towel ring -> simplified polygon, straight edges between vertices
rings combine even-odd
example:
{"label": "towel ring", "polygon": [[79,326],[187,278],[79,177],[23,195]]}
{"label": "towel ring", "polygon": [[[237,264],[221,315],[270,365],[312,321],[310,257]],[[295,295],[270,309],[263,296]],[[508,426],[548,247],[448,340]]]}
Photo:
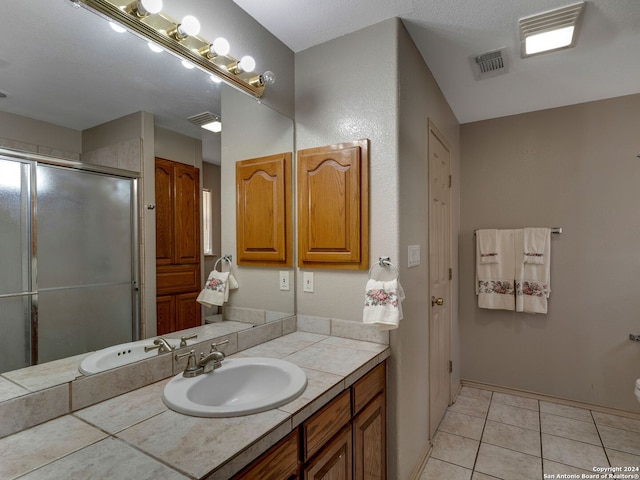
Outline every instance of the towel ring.
{"label": "towel ring", "polygon": [[374,267],[378,266],[382,268],[389,267],[390,267],[394,270],[396,278],[394,279],[398,280],[399,278],[399,271],[395,265],[390,261],[390,257],[379,257],[379,258],[378,262],[374,263],[369,270],[369,274],[368,275],[371,280],[372,278],[372,272],[374,268]]}
{"label": "towel ring", "polygon": [[[216,270],[218,265],[221,261],[226,261],[229,265],[229,271],[231,270],[232,264],[232,254],[228,254],[221,257],[215,262],[213,270]],[[221,265],[220,270],[222,273],[222,267]]]}

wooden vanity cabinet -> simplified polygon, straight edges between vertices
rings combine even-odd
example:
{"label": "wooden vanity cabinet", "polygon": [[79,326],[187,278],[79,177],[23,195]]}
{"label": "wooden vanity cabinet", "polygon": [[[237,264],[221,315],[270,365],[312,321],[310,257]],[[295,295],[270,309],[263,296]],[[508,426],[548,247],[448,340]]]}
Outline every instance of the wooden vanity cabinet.
{"label": "wooden vanity cabinet", "polygon": [[350,388],[344,391],[303,423],[286,437],[236,475],[233,480],[367,480],[386,480],[386,361],[374,368]]}

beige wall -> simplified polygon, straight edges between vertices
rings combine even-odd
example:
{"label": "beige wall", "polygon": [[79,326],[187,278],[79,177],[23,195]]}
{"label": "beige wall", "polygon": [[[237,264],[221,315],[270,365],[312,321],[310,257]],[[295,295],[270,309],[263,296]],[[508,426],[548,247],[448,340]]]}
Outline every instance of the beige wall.
{"label": "beige wall", "polygon": [[[388,478],[406,479],[421,461],[429,446],[428,403],[428,330],[426,301],[427,295],[427,184],[426,159],[428,118],[432,118],[454,147],[452,167],[455,175],[458,171],[458,124],[419,53],[399,20],[392,19],[296,54],[296,149],[301,149],[366,138],[370,138],[370,262],[387,255],[400,270],[400,277],[407,296],[403,305],[404,317],[399,328],[391,334],[392,355],[389,366],[388,423]],[[369,272],[344,272],[332,270],[314,270],[315,293],[304,293],[302,289],[302,270],[297,273],[297,314],[301,317],[326,317],[361,322],[364,290]],[[407,269],[407,246],[421,245],[422,259],[420,267]],[[453,216],[457,217],[458,202],[454,199]]]}
{"label": "beige wall", "polygon": [[[460,324],[463,378],[558,396],[638,412],[640,408],[633,394],[634,382],[640,375],[640,345],[628,340],[629,333],[640,333],[638,279],[640,267],[640,172],[638,122],[640,95],[624,97],[462,125],[462,198],[460,248]],[[564,233],[552,238],[551,296],[547,316],[477,309],[474,291],[474,228],[516,228],[525,226],[563,227]]]}

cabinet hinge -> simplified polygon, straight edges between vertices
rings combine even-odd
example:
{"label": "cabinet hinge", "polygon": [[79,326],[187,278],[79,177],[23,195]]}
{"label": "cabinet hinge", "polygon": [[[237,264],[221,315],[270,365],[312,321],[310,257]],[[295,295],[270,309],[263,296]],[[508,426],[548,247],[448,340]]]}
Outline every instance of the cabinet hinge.
{"label": "cabinet hinge", "polygon": [[450,359],[449,364],[449,373],[452,373],[453,369],[453,363]]}
{"label": "cabinet hinge", "polygon": [[452,280],[453,278],[452,268],[449,268],[449,280]]}
{"label": "cabinet hinge", "polygon": [[449,175],[449,188],[453,187],[452,186],[452,175]]}

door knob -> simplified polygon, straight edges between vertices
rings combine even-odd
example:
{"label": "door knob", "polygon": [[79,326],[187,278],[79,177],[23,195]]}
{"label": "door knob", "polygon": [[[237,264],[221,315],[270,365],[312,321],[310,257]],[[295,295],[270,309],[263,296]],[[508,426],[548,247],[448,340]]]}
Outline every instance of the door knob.
{"label": "door knob", "polygon": [[434,306],[436,305],[441,306],[444,304],[444,299],[441,297],[435,298],[437,297],[433,296],[431,298],[431,305]]}

